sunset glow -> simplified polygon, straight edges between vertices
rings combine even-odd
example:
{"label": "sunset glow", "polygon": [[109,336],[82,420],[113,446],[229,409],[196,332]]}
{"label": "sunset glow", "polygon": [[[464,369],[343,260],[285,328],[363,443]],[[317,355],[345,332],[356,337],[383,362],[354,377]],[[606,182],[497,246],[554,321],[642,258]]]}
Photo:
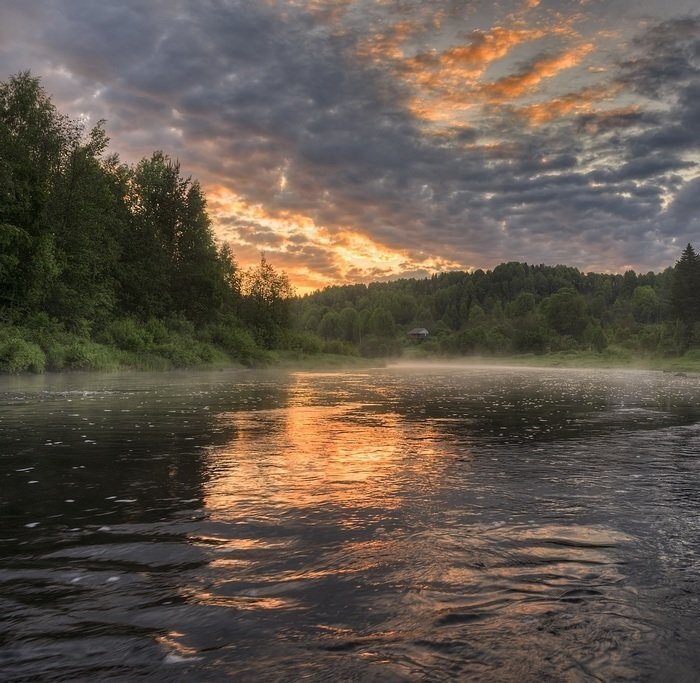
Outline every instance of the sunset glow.
{"label": "sunset glow", "polygon": [[488,3],[310,0],[212,4],[206,7],[104,3],[82,6],[62,0],[51,3],[11,1],[3,5],[0,27],[0,63],[6,76],[27,68],[40,77],[62,111],[91,124],[105,117],[113,149],[132,162],[158,148],[180,160],[183,170],[202,181],[217,238],[230,243],[240,267],[257,262],[261,252],[304,293],[330,284],[427,275],[441,270],[487,268],[511,259],[616,271],[661,269],[673,263],[679,245],[698,237],[698,153],[700,14],[691,0],[557,2],[534,0]]}

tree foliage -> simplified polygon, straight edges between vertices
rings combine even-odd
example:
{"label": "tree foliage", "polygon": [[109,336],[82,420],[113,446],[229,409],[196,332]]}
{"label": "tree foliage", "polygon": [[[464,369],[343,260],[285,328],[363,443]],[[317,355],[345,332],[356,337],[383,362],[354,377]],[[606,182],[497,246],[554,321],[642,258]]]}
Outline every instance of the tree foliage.
{"label": "tree foliage", "polygon": [[282,331],[288,327],[290,320],[290,302],[293,295],[293,290],[286,274],[275,270],[262,253],[259,264],[245,272],[242,279],[242,288],[244,296],[243,311],[244,318],[252,327],[259,341],[267,348],[272,348],[279,340]]}
{"label": "tree foliage", "polygon": [[406,333],[413,327],[427,327],[430,338],[420,344],[420,352],[449,354],[536,353],[584,350],[602,352],[610,346],[633,352],[654,353],[665,355],[679,353],[689,344],[678,333],[700,320],[698,310],[697,257],[685,251],[678,265],[663,272],[639,274],[631,271],[621,274],[583,273],[572,267],[536,265],[513,262],[501,264],[491,271],[457,272],[444,273],[422,280],[405,279],[392,282],[332,287],[299,300],[294,318],[300,330],[321,334],[326,338],[347,339],[345,328],[337,323],[338,317],[349,318],[353,311],[359,326],[356,333],[360,350],[375,356],[380,335],[402,341],[405,347],[411,345]]}
{"label": "tree foliage", "polygon": [[691,244],[688,244],[682,253],[674,268],[671,292],[671,306],[674,316],[685,325],[687,335],[689,335],[694,324],[700,320],[700,259]]}
{"label": "tree foliage", "polygon": [[159,150],[131,167],[107,152],[109,141],[102,121],[91,129],[59,113],[37,79],[25,71],[0,84],[0,326],[21,331],[31,338],[27,345],[12,337],[3,348],[20,361],[0,360],[0,368],[29,367],[33,339],[38,339],[49,367],[63,367],[67,351],[59,358],[49,347],[64,334],[78,335],[72,353],[75,368],[90,364],[96,338],[125,351],[166,355],[176,365],[202,361],[207,354],[178,352],[172,335],[201,336],[250,357],[252,338],[240,330],[249,327],[269,346],[288,325],[291,290],[285,274],[276,272],[263,257],[258,268],[241,274],[229,246],[216,243],[206,208],[206,199],[198,182],[182,174],[179,162]]}
{"label": "tree foliage", "polygon": [[399,354],[409,343],[406,334],[412,327],[427,327],[431,337],[420,345],[422,353],[544,353],[548,351],[604,350],[609,346],[648,353],[677,354],[700,341],[700,258],[689,243],[674,267],[660,273],[595,274],[569,267],[508,262],[487,271],[447,272],[424,279],[330,287],[312,295],[297,299],[285,273],[275,270],[263,254],[258,265],[242,272],[229,246],[216,244],[207,210],[205,196],[197,181],[182,174],[179,162],[160,150],[130,166],[108,151],[109,142],[103,121],[89,129],[80,121],[72,121],[57,110],[37,79],[26,71],[0,84],[0,370],[108,366],[103,345],[177,367],[212,360],[212,344],[234,357],[253,363],[263,349],[281,348],[313,352],[322,349],[375,356]]}

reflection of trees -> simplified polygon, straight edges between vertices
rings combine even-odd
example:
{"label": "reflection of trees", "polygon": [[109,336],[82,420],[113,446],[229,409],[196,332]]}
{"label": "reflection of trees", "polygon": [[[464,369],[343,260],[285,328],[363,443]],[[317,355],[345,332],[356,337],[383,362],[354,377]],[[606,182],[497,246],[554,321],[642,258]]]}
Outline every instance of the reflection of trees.
{"label": "reflection of trees", "polygon": [[160,520],[179,508],[191,508],[203,499],[203,485],[208,475],[206,451],[234,441],[234,424],[219,421],[218,415],[234,403],[252,407],[263,406],[279,401],[279,388],[262,381],[231,384],[231,375],[200,375],[190,384],[185,374],[174,377],[139,375],[138,380],[105,379],[96,391],[94,378],[48,378],[19,394],[16,404],[3,407],[3,428],[0,432],[0,449],[5,455],[2,473],[15,484],[4,487],[2,514],[20,526],[33,520],[65,526]]}

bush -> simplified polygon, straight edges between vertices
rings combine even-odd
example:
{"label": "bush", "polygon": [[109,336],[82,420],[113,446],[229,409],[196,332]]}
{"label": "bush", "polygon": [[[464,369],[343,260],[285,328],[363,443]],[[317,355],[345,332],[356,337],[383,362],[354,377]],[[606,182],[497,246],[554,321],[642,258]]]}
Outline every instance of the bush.
{"label": "bush", "polygon": [[21,337],[17,330],[12,330],[0,335],[0,372],[16,373],[28,371],[36,373],[43,372],[46,362],[46,357],[40,346]]}
{"label": "bush", "polygon": [[189,320],[183,317],[173,317],[166,320],[167,329],[174,333],[190,337],[194,336],[195,332],[194,324]]}
{"label": "bush", "polygon": [[154,352],[158,355],[168,359],[174,367],[182,368],[199,364],[200,360],[199,356],[195,353],[191,345],[184,345],[171,342],[158,345],[154,348]]}
{"label": "bush", "polygon": [[402,351],[401,344],[397,339],[386,337],[381,337],[374,335],[366,335],[362,340],[359,346],[359,351],[362,356],[372,358],[389,357],[400,356]]}
{"label": "bush", "polygon": [[286,349],[306,354],[313,355],[321,353],[324,348],[324,342],[315,334],[308,332],[287,332],[281,341],[281,346]]}
{"label": "bush", "polygon": [[225,362],[226,358],[212,346],[206,343],[196,341],[189,338],[172,335],[171,341],[154,347],[154,353],[169,360],[175,368],[180,368],[195,367],[209,364],[219,360]]}
{"label": "bush", "polygon": [[170,332],[165,324],[160,320],[152,318],[144,325],[144,329],[149,336],[153,343],[158,344],[166,343],[170,337]]}
{"label": "bush", "polygon": [[125,351],[140,352],[148,350],[153,344],[153,336],[146,326],[141,325],[132,319],[126,318],[127,319],[116,320],[110,323],[105,330],[104,339],[107,343]]}
{"label": "bush", "polygon": [[227,325],[221,324],[210,329],[211,342],[223,349],[230,356],[246,364],[249,364],[263,356],[262,350],[258,347],[250,333],[246,330],[234,325]]}
{"label": "bush", "polygon": [[112,370],[119,366],[118,359],[111,353],[109,348],[95,342],[77,339],[65,349],[64,361],[66,367],[73,369],[98,370]]}
{"label": "bush", "polygon": [[337,340],[332,340],[325,343],[323,347],[323,352],[329,354],[352,356],[358,356],[358,351],[351,343]]}

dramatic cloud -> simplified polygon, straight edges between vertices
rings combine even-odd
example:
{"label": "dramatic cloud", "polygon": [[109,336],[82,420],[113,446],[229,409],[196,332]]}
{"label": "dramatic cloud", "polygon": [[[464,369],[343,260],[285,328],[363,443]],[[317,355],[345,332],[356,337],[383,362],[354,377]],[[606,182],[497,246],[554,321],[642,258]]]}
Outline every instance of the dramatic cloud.
{"label": "dramatic cloud", "polygon": [[202,180],[219,238],[228,240],[242,265],[256,260],[261,250],[303,288],[453,268],[490,267],[505,260],[571,264],[587,270],[660,269],[673,262],[686,241],[698,241],[700,136],[700,17],[687,0],[627,2],[594,0],[578,3],[522,1],[507,7],[493,3],[415,0],[255,2],[229,0],[171,1],[6,0],[0,13],[0,65],[5,77],[27,68],[40,77],[62,111],[90,121],[107,118],[113,149],[132,162],[158,148],[181,160],[183,169]]}

